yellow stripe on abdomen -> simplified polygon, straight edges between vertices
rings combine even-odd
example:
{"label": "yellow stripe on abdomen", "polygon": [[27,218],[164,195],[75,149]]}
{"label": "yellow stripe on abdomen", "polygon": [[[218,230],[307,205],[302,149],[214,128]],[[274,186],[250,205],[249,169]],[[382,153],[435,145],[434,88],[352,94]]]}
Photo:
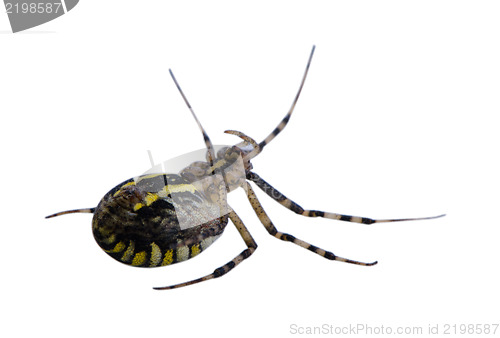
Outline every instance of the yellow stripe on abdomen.
{"label": "yellow stripe on abdomen", "polygon": [[140,266],[144,264],[146,260],[147,255],[145,251],[140,251],[142,252],[137,253],[134,257],[132,261],[131,265],[136,266]]}
{"label": "yellow stripe on abdomen", "polygon": [[200,245],[198,244],[194,244],[196,245],[191,246],[191,257],[195,257],[197,255],[201,252],[200,247]]}
{"label": "yellow stripe on abdomen", "polygon": [[125,251],[126,246],[124,242],[120,241],[120,242],[116,244],[114,248],[110,250],[106,250],[106,252],[111,253],[118,253],[123,251],[124,249]]}
{"label": "yellow stripe on abdomen", "polygon": [[135,245],[134,241],[131,240],[127,249],[121,258],[121,261],[125,262],[129,262],[131,260],[135,250]]}
{"label": "yellow stripe on abdomen", "polygon": [[163,266],[169,265],[173,263],[173,251],[171,248],[169,251],[168,249],[164,256],[163,260],[161,264]]}

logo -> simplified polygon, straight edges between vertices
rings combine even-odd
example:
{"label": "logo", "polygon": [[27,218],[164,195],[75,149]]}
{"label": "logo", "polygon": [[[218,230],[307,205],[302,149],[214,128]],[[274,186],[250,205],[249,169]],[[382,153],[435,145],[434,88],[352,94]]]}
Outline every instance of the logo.
{"label": "logo", "polygon": [[4,0],[6,10],[13,33],[14,33],[38,26],[55,19],[65,14],[75,7],[79,0],[15,0]]}

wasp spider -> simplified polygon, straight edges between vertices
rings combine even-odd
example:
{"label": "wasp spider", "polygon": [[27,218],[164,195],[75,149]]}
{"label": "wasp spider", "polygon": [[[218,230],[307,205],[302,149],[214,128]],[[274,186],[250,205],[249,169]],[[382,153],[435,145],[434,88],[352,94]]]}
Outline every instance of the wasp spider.
{"label": "wasp spider", "polygon": [[46,218],[72,213],[93,213],[92,228],[94,236],[99,246],[114,259],[133,266],[148,267],[164,266],[187,260],[202,252],[221,236],[230,218],[248,247],[229,262],[203,277],[182,283],[154,289],[173,289],[220,277],[249,257],[257,249],[257,244],[238,215],[227,203],[227,193],[241,187],[245,190],[249,202],[269,234],[281,240],[295,244],[327,259],[365,266],[374,265],[378,262],[365,263],[341,257],[277,229],[266,213],[249,182],[253,183],[281,205],[302,216],[324,218],[366,224],[431,219],[444,216],[398,219],[374,219],[315,210],[307,210],[282,194],[252,170],[251,159],[258,155],[286,126],[293,112],[307,76],[314,51],[313,47],[299,89],[288,112],[275,129],[260,143],[238,131],[229,130],[225,132],[240,137],[243,141],[237,145],[215,149],[171,71],[174,82],[202,132],[206,147],[206,160],[194,162],[176,174],[162,172],[148,173],[125,181],[108,192],[95,208],[71,210],[52,214]]}

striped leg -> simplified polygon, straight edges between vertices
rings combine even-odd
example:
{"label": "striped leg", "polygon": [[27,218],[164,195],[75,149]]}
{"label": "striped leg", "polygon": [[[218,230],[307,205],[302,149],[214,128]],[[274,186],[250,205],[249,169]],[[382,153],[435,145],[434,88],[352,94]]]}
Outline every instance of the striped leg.
{"label": "striped leg", "polygon": [[374,219],[363,217],[340,214],[315,210],[304,210],[302,207],[285,196],[260,177],[260,176],[253,172],[249,172],[246,178],[252,181],[261,189],[272,198],[285,207],[298,214],[309,217],[321,217],[350,222],[367,224],[404,221],[433,219],[445,216],[445,214],[429,217],[414,218],[394,219]]}
{"label": "striped leg", "polygon": [[[289,110],[285,116],[270,134],[262,141],[256,147],[254,144],[254,148],[251,153],[247,155],[247,159],[249,160],[259,154],[267,144],[268,144],[283,130],[288,123],[291,117],[299,98],[305,82],[310,66],[315,49],[315,46],[313,46],[307,63],[305,71],[303,76],[298,90],[295,97]],[[235,132],[228,131],[232,134],[235,134]]]}
{"label": "striped leg", "polygon": [[212,279],[217,278],[224,275],[230,271],[236,266],[251,255],[255,251],[257,247],[257,243],[256,243],[238,215],[233,211],[229,212],[229,217],[239,232],[248,248],[244,250],[237,256],[232,260],[226,264],[214,270],[214,272],[203,277],[197,279],[182,283],[164,287],[154,287],[154,289],[159,290],[173,289],[190,285],[205,281]]}
{"label": "striped leg", "polygon": [[188,100],[177,81],[171,69],[169,69],[169,72],[176,86],[187,106],[199,127],[203,135],[204,140],[207,150],[207,162],[211,164],[213,167],[213,162],[215,159],[215,153],[213,145],[208,135],[202,126]]}
{"label": "striped leg", "polygon": [[370,263],[366,263],[348,259],[341,257],[337,256],[331,252],[322,249],[297,238],[292,235],[285,233],[279,232],[273,224],[261,205],[249,183],[247,183],[246,190],[248,198],[252,206],[258,217],[269,233],[273,236],[281,240],[291,242],[297,245],[313,252],[321,256],[330,260],[335,260],[353,264],[368,266],[377,264],[377,261]]}
{"label": "striped leg", "polygon": [[288,122],[294,110],[302,90],[309,70],[313,55],[315,50],[315,46],[313,46],[309,57],[303,77],[297,93],[288,112],[282,120],[278,125],[259,145],[259,152],[268,144],[284,129]]}
{"label": "striped leg", "polygon": [[67,214],[76,213],[94,213],[96,208],[86,208],[82,209],[77,209],[59,212],[55,213],[45,217],[46,218],[50,218],[59,216]]}

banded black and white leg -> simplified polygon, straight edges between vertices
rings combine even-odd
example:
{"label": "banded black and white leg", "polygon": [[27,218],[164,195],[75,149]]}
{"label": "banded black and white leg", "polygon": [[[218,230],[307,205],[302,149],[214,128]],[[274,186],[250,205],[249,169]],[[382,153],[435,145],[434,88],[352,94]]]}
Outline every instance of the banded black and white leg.
{"label": "banded black and white leg", "polygon": [[315,253],[327,259],[365,266],[369,266],[377,264],[377,261],[369,263],[362,262],[341,257],[336,255],[329,251],[327,251],[297,238],[290,234],[278,231],[266,213],[259,201],[255,193],[247,181],[246,190],[247,196],[251,204],[259,219],[270,235],[284,241],[290,242]]}
{"label": "banded black and white leg", "polygon": [[[445,216],[445,214],[431,217],[396,219],[373,219],[365,217],[354,216],[335,213],[316,210],[306,210],[296,203],[285,196],[255,173],[249,172],[247,175],[247,179],[252,181],[267,194],[272,198],[287,208],[298,214],[309,217],[321,217],[349,222],[369,224],[376,223],[433,219]],[[247,142],[252,144],[254,149],[251,153],[246,156],[249,160],[259,154],[278,134],[282,132],[289,122],[301,93],[307,76],[315,49],[315,46],[313,46],[298,91],[288,112],[277,126],[264,140],[257,144],[252,139],[240,132],[232,131],[225,131],[243,138]]]}
{"label": "banded black and white leg", "polygon": [[250,256],[257,249],[257,244],[240,218],[233,210],[229,214],[230,219],[237,229],[244,241],[248,248],[244,250],[232,260],[220,267],[214,270],[214,272],[205,276],[186,282],[164,287],[153,287],[157,290],[162,290],[173,289],[182,287],[198,283],[223,276],[230,271],[239,264]]}
{"label": "banded black and white leg", "polygon": [[397,222],[403,221],[426,220],[433,219],[445,216],[445,214],[436,216],[415,218],[391,219],[375,219],[364,217],[354,216],[316,210],[307,210],[288,198],[276,189],[254,172],[249,172],[247,175],[247,179],[253,182],[268,195],[283,206],[300,215],[308,217],[320,217],[350,222],[368,224],[378,223]]}

